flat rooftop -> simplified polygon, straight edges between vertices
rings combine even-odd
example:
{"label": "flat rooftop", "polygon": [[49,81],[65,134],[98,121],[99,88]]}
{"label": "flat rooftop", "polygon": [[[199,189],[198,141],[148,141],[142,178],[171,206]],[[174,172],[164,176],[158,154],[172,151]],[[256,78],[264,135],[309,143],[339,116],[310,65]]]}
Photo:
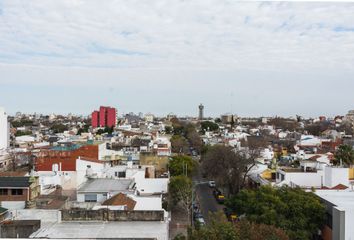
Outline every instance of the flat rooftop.
{"label": "flat rooftop", "polygon": [[91,179],[84,183],[78,190],[78,192],[109,192],[124,191],[128,190],[134,181],[131,179],[105,179],[101,178],[103,179]]}
{"label": "flat rooftop", "polygon": [[350,190],[316,190],[315,194],[321,198],[339,207],[344,209],[353,210],[354,208],[354,191]]}
{"label": "flat rooftop", "polygon": [[168,240],[168,222],[145,222],[135,221],[133,222],[63,222],[48,226],[40,229],[29,237],[32,238],[45,238],[68,239],[141,239],[145,239]]}

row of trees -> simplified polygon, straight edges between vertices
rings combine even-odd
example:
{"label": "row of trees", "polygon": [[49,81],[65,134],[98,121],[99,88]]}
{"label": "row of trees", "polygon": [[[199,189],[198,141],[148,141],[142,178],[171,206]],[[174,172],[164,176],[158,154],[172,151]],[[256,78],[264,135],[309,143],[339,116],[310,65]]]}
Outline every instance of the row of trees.
{"label": "row of trees", "polygon": [[256,159],[258,156],[257,150],[241,151],[237,151],[233,148],[228,146],[220,145],[210,146],[202,160],[202,168],[204,173],[206,173],[209,178],[213,179],[221,186],[227,189],[228,194],[236,194],[244,187],[246,180],[247,173],[253,168],[256,163]]}
{"label": "row of trees", "polygon": [[189,220],[191,216],[191,206],[193,201],[192,196],[192,182],[191,178],[194,171],[196,167],[196,164],[191,157],[182,155],[178,155],[171,158],[168,166],[171,177],[169,187],[169,199],[168,204],[170,209],[173,207],[179,206],[186,211]]}
{"label": "row of trees", "polygon": [[171,120],[173,128],[173,134],[174,134],[171,139],[172,151],[172,152],[182,154],[188,154],[190,153],[190,149],[188,148],[192,147],[196,152],[200,153],[202,146],[202,141],[198,133],[194,124],[187,122],[180,121],[176,118],[172,119]]}

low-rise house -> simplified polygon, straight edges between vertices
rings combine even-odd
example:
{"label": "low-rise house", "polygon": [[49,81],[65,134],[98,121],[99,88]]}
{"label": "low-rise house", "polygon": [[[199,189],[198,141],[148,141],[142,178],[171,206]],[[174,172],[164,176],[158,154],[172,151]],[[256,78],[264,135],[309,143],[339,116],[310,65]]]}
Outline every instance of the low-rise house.
{"label": "low-rise house", "polygon": [[90,179],[86,182],[81,185],[77,190],[77,202],[97,202],[101,203],[110,198],[110,197],[119,193],[133,193],[134,191],[135,184],[134,180],[130,179],[109,179],[100,178],[96,179]]}
{"label": "low-rise house", "polygon": [[39,184],[38,177],[0,177],[0,206],[9,209],[22,209],[26,207],[32,206],[34,200],[39,196],[40,192],[40,188]]}

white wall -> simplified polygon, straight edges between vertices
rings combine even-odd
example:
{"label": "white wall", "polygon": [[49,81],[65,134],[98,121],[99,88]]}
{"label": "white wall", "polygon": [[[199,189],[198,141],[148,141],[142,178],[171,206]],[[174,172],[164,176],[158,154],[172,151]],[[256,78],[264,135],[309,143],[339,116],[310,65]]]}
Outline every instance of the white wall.
{"label": "white wall", "polygon": [[327,167],[325,169],[325,179],[324,184],[325,186],[330,188],[335,186],[339,184],[342,184],[346,186],[350,186],[349,181],[349,169],[347,168]]}
{"label": "white wall", "polygon": [[23,209],[25,208],[26,202],[24,201],[1,201],[1,207],[5,208],[9,210]]}
{"label": "white wall", "polygon": [[102,177],[103,170],[104,168],[104,164],[102,163],[95,162],[89,161],[85,161],[84,157],[76,160],[76,171],[77,177],[76,181],[77,185],[78,186],[85,182],[88,179],[84,176],[86,176],[87,166],[90,165],[91,167],[92,173],[97,175],[97,177]]}
{"label": "white wall", "polygon": [[353,226],[354,222],[354,209],[349,209],[351,210],[346,209],[345,212],[345,240],[349,240],[353,239],[354,234],[354,230]]}
{"label": "white wall", "polygon": [[61,221],[61,214],[59,210],[39,209],[24,209],[20,210],[15,210],[11,211],[12,217],[16,220],[40,220],[43,222],[57,222]]}
{"label": "white wall", "polygon": [[5,149],[9,147],[9,125],[7,115],[2,107],[0,107],[0,149]]}
{"label": "white wall", "polygon": [[314,172],[290,172],[278,171],[283,174],[285,173],[285,177],[284,181],[280,182],[276,182],[281,185],[282,185],[286,184],[290,186],[291,184],[292,183],[297,185],[301,187],[320,187],[323,183],[323,178],[324,172],[319,170],[320,171]]}

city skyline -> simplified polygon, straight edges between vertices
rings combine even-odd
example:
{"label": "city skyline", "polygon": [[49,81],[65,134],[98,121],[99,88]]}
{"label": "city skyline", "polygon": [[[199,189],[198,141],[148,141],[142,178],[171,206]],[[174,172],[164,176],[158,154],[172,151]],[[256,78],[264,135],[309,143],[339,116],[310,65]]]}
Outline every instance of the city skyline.
{"label": "city skyline", "polygon": [[163,1],[141,2],[107,1],[104,5],[97,1],[61,1],[54,4],[40,1],[22,2],[5,0],[0,3],[1,36],[0,43],[0,105],[5,107],[10,114],[17,112],[66,113],[88,114],[99,105],[116,106],[120,112],[149,112],[159,115],[165,115],[171,112],[181,116],[186,115],[197,116],[197,106],[202,102],[205,106],[205,116],[216,116],[229,112],[244,116],[293,116],[297,114],[309,117],[321,115],[343,115],[353,108],[354,97],[352,93],[354,68],[354,34],[353,3],[264,2],[196,1],[189,2],[173,1],[167,4]]}

